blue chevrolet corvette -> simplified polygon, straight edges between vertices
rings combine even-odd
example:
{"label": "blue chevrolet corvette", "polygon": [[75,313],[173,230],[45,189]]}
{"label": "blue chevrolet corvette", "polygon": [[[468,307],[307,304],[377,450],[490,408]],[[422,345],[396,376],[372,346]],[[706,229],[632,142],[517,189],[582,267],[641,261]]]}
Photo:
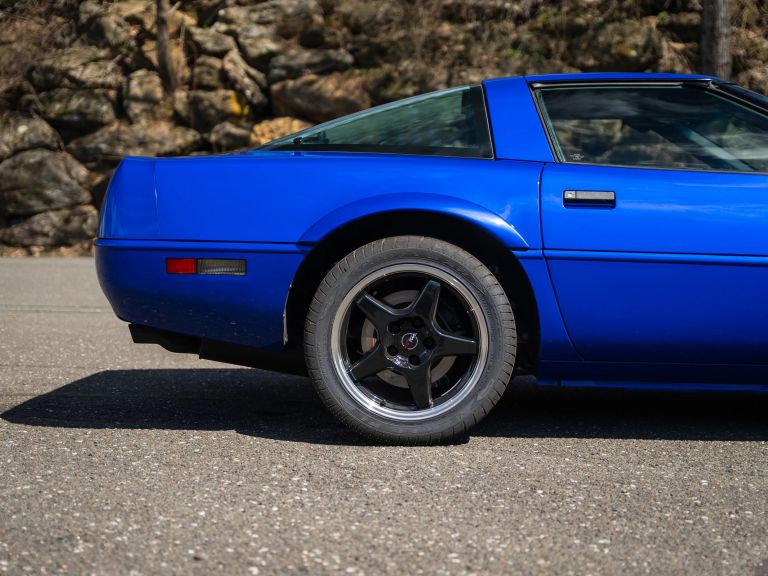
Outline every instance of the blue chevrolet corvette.
{"label": "blue chevrolet corvette", "polygon": [[100,283],[118,316],[129,323],[134,341],[157,343],[174,352],[191,352],[208,359],[310,375],[322,400],[335,415],[354,429],[378,440],[402,443],[435,443],[465,432],[493,409],[514,374],[535,374],[540,382],[590,385],[712,387],[727,389],[759,387],[768,381],[768,98],[708,76],[665,74],[567,74],[496,79],[406,99],[328,122],[247,152],[208,157],[123,160],[112,179],[102,212],[96,259]]}

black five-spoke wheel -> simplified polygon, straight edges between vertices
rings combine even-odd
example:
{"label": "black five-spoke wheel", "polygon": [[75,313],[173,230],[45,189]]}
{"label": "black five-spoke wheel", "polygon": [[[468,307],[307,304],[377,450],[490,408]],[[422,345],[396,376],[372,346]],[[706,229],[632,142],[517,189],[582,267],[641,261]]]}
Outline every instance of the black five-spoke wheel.
{"label": "black five-spoke wheel", "polygon": [[362,247],[343,260],[327,276],[316,295],[307,320],[306,349],[308,365],[321,397],[337,416],[357,430],[383,440],[422,443],[443,440],[469,428],[489,410],[501,394],[511,374],[516,346],[514,317],[505,294],[493,275],[470,254],[445,242],[421,237],[395,237]]}
{"label": "black five-spoke wheel", "polygon": [[417,410],[433,407],[431,368],[435,360],[448,356],[468,355],[475,356],[478,351],[478,339],[451,334],[439,326],[436,316],[441,288],[441,283],[430,278],[414,302],[404,309],[392,308],[367,292],[363,292],[354,300],[357,306],[373,324],[378,335],[378,340],[375,346],[349,368],[348,373],[358,383],[365,378],[388,368],[403,375],[407,383]]}
{"label": "black five-spoke wheel", "polygon": [[[428,418],[448,409],[475,383],[485,357],[486,324],[482,316],[476,315],[479,305],[471,293],[446,271],[423,263],[388,265],[367,275],[348,294],[342,302],[334,319],[336,347],[332,344],[334,360],[348,392],[373,411],[399,420],[415,420]],[[373,346],[366,350],[362,334],[368,323],[373,324]],[[393,295],[412,294],[413,300],[394,305],[387,304]],[[451,370],[437,369],[440,360],[449,358],[458,369]],[[392,375],[398,375],[407,387],[410,397],[397,387]]]}

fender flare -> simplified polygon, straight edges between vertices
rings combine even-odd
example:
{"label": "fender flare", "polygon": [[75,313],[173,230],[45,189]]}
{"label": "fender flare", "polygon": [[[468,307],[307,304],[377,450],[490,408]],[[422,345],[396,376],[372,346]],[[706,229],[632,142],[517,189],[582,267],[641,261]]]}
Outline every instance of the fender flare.
{"label": "fender flare", "polygon": [[365,217],[391,212],[408,211],[419,211],[437,213],[456,217],[479,226],[499,240],[503,245],[512,250],[527,250],[529,245],[514,226],[495,213],[479,205],[461,198],[439,194],[422,193],[406,194],[386,194],[363,198],[339,207],[323,216],[307,229],[298,241],[299,245],[313,245],[337,229]]}

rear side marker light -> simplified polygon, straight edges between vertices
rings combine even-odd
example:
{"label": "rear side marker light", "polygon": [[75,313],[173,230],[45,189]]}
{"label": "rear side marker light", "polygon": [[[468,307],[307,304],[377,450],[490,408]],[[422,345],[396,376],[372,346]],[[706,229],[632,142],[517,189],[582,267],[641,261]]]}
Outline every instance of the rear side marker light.
{"label": "rear side marker light", "polygon": [[246,261],[241,259],[197,259],[197,274],[214,275],[246,275]]}
{"label": "rear side marker light", "polygon": [[168,258],[166,261],[166,271],[170,274],[224,275],[246,275],[246,260],[240,259],[217,259],[207,258],[203,259],[185,258]]}
{"label": "rear side marker light", "polygon": [[166,261],[166,271],[171,274],[196,274],[196,260],[193,258],[168,258]]}

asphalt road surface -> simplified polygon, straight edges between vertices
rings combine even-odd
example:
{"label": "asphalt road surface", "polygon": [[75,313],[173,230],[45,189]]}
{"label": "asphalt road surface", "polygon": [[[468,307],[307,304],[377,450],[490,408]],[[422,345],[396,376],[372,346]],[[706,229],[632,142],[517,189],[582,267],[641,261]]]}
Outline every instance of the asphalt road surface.
{"label": "asphalt road surface", "polygon": [[21,574],[294,574],[730,574],[768,576],[768,398],[755,395],[717,395],[536,389],[528,382],[516,382],[496,409],[466,440],[447,446],[420,448],[372,446],[346,430],[324,411],[307,380],[217,364],[131,342],[126,325],[116,319],[99,291],[91,259],[0,259],[0,573]]}

